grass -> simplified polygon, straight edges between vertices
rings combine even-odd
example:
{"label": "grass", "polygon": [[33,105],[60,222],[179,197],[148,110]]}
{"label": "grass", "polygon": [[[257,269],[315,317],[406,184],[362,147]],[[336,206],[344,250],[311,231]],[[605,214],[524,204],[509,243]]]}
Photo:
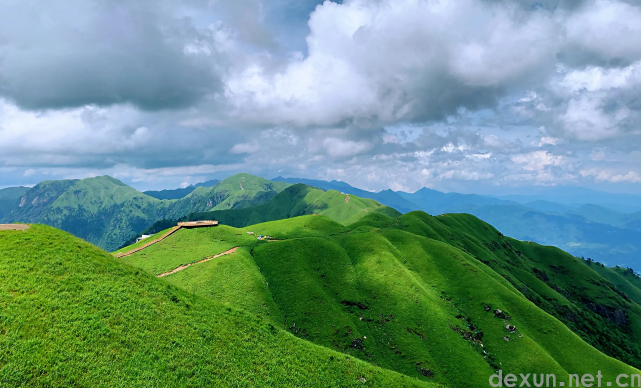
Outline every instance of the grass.
{"label": "grass", "polygon": [[282,326],[283,322],[278,306],[274,302],[265,280],[261,274],[250,253],[250,248],[244,247],[231,254],[225,255],[213,260],[189,268],[167,277],[167,281],[189,292],[203,296],[222,305],[244,310],[273,323]]}
{"label": "grass", "polygon": [[[209,229],[236,238],[248,236],[246,232],[273,236],[280,241],[259,242],[252,236],[236,254],[222,257],[167,277],[168,282],[216,302],[243,308],[300,338],[416,379],[452,387],[485,386],[490,375],[497,369],[518,373],[556,373],[560,379],[571,373],[594,373],[598,370],[611,379],[622,373],[635,374],[639,371],[600,352],[594,347],[634,365],[640,325],[637,306],[628,302],[601,277],[586,265],[558,249],[509,239],[490,226],[467,214],[432,217],[420,211],[394,218],[373,211],[348,227],[323,215],[311,215],[253,225],[240,229]],[[608,309],[624,308],[629,322],[622,327],[586,307],[586,303],[598,303]],[[198,248],[195,238],[173,248],[172,255]],[[496,309],[506,311],[511,318],[501,320],[492,312]],[[516,334],[506,330],[506,323],[517,327]],[[142,261],[131,260],[130,265],[139,266]],[[311,193],[301,191],[303,198]],[[170,245],[169,239],[159,244]]]}
{"label": "grass", "polygon": [[273,325],[248,313],[216,304],[120,262],[101,250],[68,234],[45,226],[35,225],[27,231],[0,231],[0,387],[63,387],[80,386],[103,387],[244,387],[259,386],[292,387],[363,386],[362,377],[368,385],[383,387],[428,387],[433,385],[377,367],[297,338]]}
{"label": "grass", "polygon": [[114,254],[127,252],[142,246],[152,241],[160,238],[167,233],[173,228],[171,227],[170,227],[152,235],[146,239],[140,241],[127,246],[121,248],[113,252]]}
{"label": "grass", "polygon": [[156,275],[163,274],[183,265],[190,264],[239,246],[254,243],[255,238],[234,228],[223,225],[214,227],[187,229],[181,229],[171,235],[161,242],[150,246],[129,256],[121,258],[124,263],[133,264],[142,269]]}
{"label": "grass", "polygon": [[612,283],[616,288],[622,292],[633,301],[640,305],[641,305],[641,280],[638,276],[627,271],[623,268],[609,268],[593,262],[588,264],[590,268],[594,270],[605,279]]}

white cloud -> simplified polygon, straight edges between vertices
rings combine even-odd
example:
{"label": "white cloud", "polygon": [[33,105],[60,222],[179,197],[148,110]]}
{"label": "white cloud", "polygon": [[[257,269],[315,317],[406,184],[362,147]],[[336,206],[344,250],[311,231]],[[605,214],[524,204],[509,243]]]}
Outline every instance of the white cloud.
{"label": "white cloud", "polygon": [[558,166],[563,164],[566,158],[562,156],[556,156],[546,151],[535,151],[527,154],[519,155],[512,157],[512,161],[519,164],[524,164],[523,169],[529,171],[541,171],[545,169],[549,166]]}
{"label": "white cloud", "polygon": [[579,7],[578,12],[569,15],[566,25],[568,44],[574,44],[582,49],[609,59],[623,58],[628,59],[637,59],[641,54],[641,47],[637,38],[641,35],[641,9],[629,2],[612,0],[596,0],[587,2],[584,7]]}
{"label": "white cloud", "polygon": [[368,150],[372,148],[372,144],[365,142],[359,142],[348,140],[342,140],[338,138],[329,137],[323,141],[323,145],[326,151],[330,156],[335,157],[347,157],[355,155],[363,152]]}
{"label": "white cloud", "polygon": [[343,4],[327,2],[316,8],[309,21],[311,33],[308,37],[309,56],[294,58],[283,72],[272,73],[258,62],[229,77],[227,96],[234,104],[239,113],[278,123],[292,123],[298,125],[332,125],[344,120],[394,122],[421,117],[437,117],[456,112],[459,106],[484,104],[488,96],[496,95],[500,89],[522,78],[530,78],[554,69],[557,28],[551,16],[543,12],[532,12],[515,20],[516,9],[503,3],[495,4],[473,0],[432,2],[415,0],[377,1],[354,0]]}
{"label": "white cloud", "polygon": [[260,149],[260,145],[256,143],[241,143],[233,146],[230,151],[231,153],[238,154],[253,153],[259,150]]}
{"label": "white cloud", "polygon": [[607,181],[613,183],[622,183],[626,182],[631,183],[637,183],[641,182],[641,174],[634,171],[630,171],[626,173],[619,173],[611,170],[589,169],[581,170],[580,173],[583,177],[594,177],[595,180],[599,182]]}
{"label": "white cloud", "polygon": [[606,156],[605,152],[603,150],[597,149],[593,149],[590,155],[590,159],[594,161],[601,161],[605,160]]}

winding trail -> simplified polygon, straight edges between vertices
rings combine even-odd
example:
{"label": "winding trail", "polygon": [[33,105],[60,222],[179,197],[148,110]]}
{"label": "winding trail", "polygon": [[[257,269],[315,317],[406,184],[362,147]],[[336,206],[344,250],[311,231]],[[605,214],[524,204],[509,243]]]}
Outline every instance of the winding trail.
{"label": "winding trail", "polygon": [[129,256],[150,246],[154,244],[163,240],[171,235],[181,228],[183,226],[175,226],[169,231],[165,234],[159,238],[155,240],[153,240],[139,247],[129,251],[120,253],[116,255],[116,258],[120,258],[122,257]]}
{"label": "winding trail", "polygon": [[185,265],[178,267],[171,271],[158,275],[156,276],[159,277],[159,278],[174,274],[194,265],[200,264],[217,258],[225,255],[235,253],[238,247],[234,247],[234,248],[216,255],[209,257],[208,257],[197,262]]}
{"label": "winding trail", "polygon": [[25,224],[0,224],[0,230],[26,230],[30,228],[30,226]]}

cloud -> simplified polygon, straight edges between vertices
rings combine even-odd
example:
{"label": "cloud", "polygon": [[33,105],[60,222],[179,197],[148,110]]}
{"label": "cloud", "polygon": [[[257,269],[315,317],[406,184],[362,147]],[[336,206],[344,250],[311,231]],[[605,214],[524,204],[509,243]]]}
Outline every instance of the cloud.
{"label": "cloud", "polygon": [[514,156],[512,159],[515,163],[524,164],[523,169],[529,171],[540,171],[544,170],[548,166],[557,166],[563,164],[564,160],[565,160],[563,156],[557,156],[553,155],[546,151],[535,151],[527,154]]}
{"label": "cloud", "polygon": [[[138,0],[123,2],[113,2],[105,0],[78,0],[25,2],[9,0],[0,3],[0,95],[10,99],[23,109],[58,109],[94,104],[104,106],[129,103],[146,110],[187,107],[198,101],[204,96],[221,90],[221,83],[216,71],[216,63],[220,60],[216,52],[215,32],[208,28],[199,29],[169,1]],[[211,50],[198,52],[188,51],[196,44],[207,45]]]}
{"label": "cloud", "polygon": [[256,143],[240,143],[235,145],[231,148],[230,152],[235,154],[252,153],[257,151],[260,149],[260,145]]}
{"label": "cloud", "polygon": [[572,54],[582,56],[583,58],[607,62],[619,60],[630,61],[638,59],[641,54],[641,47],[638,43],[637,37],[641,35],[641,10],[638,5],[630,2],[611,0],[597,0],[588,2],[569,16],[565,26],[567,34],[567,50]]}
{"label": "cloud", "polygon": [[557,29],[553,19],[547,12],[523,12],[510,5],[494,5],[472,0],[435,2],[409,0],[377,1],[354,0],[343,4],[325,2],[312,13],[309,22],[311,32],[308,38],[309,56],[295,56],[283,71],[271,72],[259,62],[232,75],[228,83],[227,97],[242,114],[276,123],[291,123],[295,125],[333,125],[346,120],[364,125],[372,121],[388,122],[434,120],[454,114],[462,107],[473,109],[493,106],[513,84],[536,79],[555,68]]}
{"label": "cloud", "polygon": [[593,177],[597,181],[606,181],[614,183],[623,183],[621,182],[637,183],[641,182],[641,174],[634,171],[630,171],[626,173],[620,173],[609,170],[588,169],[580,171],[580,174],[584,177]]}
{"label": "cloud", "polygon": [[359,142],[348,140],[342,140],[338,138],[330,137],[323,140],[323,146],[329,155],[333,157],[346,157],[355,155],[371,149],[372,145],[366,142]]}
{"label": "cloud", "polygon": [[266,176],[284,175],[346,180],[369,189],[428,187],[469,191],[497,185],[634,183],[636,171],[641,171],[638,152],[641,136],[641,49],[635,38],[641,25],[641,7],[632,1],[602,0],[563,1],[451,0],[365,0],[333,1],[253,0],[225,1],[189,0],[182,2],[135,0],[120,4],[104,0],[33,2],[5,1],[0,4],[0,169],[3,183],[36,183],[38,179],[108,173],[142,185],[181,185],[244,170]]}

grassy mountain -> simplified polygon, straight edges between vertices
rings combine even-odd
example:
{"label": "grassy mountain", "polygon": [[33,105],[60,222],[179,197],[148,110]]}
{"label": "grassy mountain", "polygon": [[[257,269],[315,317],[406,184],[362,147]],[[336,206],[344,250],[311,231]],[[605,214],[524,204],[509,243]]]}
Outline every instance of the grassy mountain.
{"label": "grassy mountain", "polygon": [[[304,184],[296,184],[288,187],[265,204],[240,209],[226,210],[218,210],[209,212],[193,213],[179,219],[179,221],[210,220],[216,220],[222,224],[239,227],[270,221],[290,218],[302,215],[317,214],[324,215],[340,223],[349,224],[355,222],[370,213],[379,213],[394,217],[401,214],[394,209],[382,205],[374,200],[347,195],[334,190],[326,191],[314,188]],[[145,231],[144,234],[152,234],[175,225],[177,221],[169,219],[157,222]]]}
{"label": "grassy mountain", "polygon": [[26,187],[9,187],[11,188],[0,189],[0,219],[6,214],[12,210],[15,206],[19,204],[20,198],[30,189]]}
{"label": "grassy mountain", "polygon": [[288,185],[284,183],[271,182],[264,179],[246,174],[239,174],[222,181],[214,187],[198,187],[184,198],[176,200],[159,200],[139,192],[117,180],[107,176],[77,180],[48,181],[42,182],[25,193],[11,211],[3,217],[3,222],[17,222],[42,223],[62,229],[108,250],[115,250],[128,240],[160,219],[182,217],[193,212],[201,212],[214,209],[235,209],[267,202]]}
{"label": "grassy mountain", "polygon": [[[554,373],[567,381],[568,373],[593,373],[598,369],[611,379],[621,373],[635,374],[639,371],[601,353],[596,349],[640,367],[641,306],[630,302],[608,282],[578,259],[555,248],[509,239],[475,217],[464,215],[430,216],[422,212],[413,212],[394,218],[374,211],[347,226],[322,215],[310,215],[252,225],[239,229],[224,225],[211,228],[180,230],[161,242],[121,260],[155,276],[209,258],[163,278],[177,287],[215,302],[241,308],[300,338],[417,379],[453,387],[487,386],[488,377],[498,369],[518,373]],[[255,235],[270,235],[272,241],[258,241]],[[214,256],[233,247],[236,253]],[[296,185],[291,188],[303,190],[305,186]]]}
{"label": "grassy mountain", "polygon": [[390,371],[300,339],[271,323],[246,312],[214,303],[119,262],[99,249],[66,233],[41,225],[34,225],[26,231],[0,231],[0,387],[222,387],[255,386],[290,387],[362,386],[363,382],[377,387],[431,387],[431,384]]}
{"label": "grassy mountain", "polygon": [[3,218],[4,222],[22,222],[47,224],[64,230],[106,249],[113,249],[126,240],[137,231],[143,230],[162,214],[163,202],[147,196],[111,177],[104,176],[79,180],[45,181],[37,185],[26,193],[15,208]]}
{"label": "grassy mountain", "polygon": [[225,179],[219,182],[213,187],[198,187],[186,197],[177,201],[171,206],[167,216],[169,218],[178,218],[183,216],[192,212],[200,212],[212,210],[219,210],[236,209],[248,207],[266,203],[290,185],[282,182],[272,182],[265,179],[248,174],[240,173]]}
{"label": "grassy mountain", "polygon": [[605,279],[612,283],[616,288],[627,296],[631,300],[641,305],[641,277],[628,269],[619,267],[610,268],[598,263],[590,261],[586,261],[586,264],[598,273]]}

